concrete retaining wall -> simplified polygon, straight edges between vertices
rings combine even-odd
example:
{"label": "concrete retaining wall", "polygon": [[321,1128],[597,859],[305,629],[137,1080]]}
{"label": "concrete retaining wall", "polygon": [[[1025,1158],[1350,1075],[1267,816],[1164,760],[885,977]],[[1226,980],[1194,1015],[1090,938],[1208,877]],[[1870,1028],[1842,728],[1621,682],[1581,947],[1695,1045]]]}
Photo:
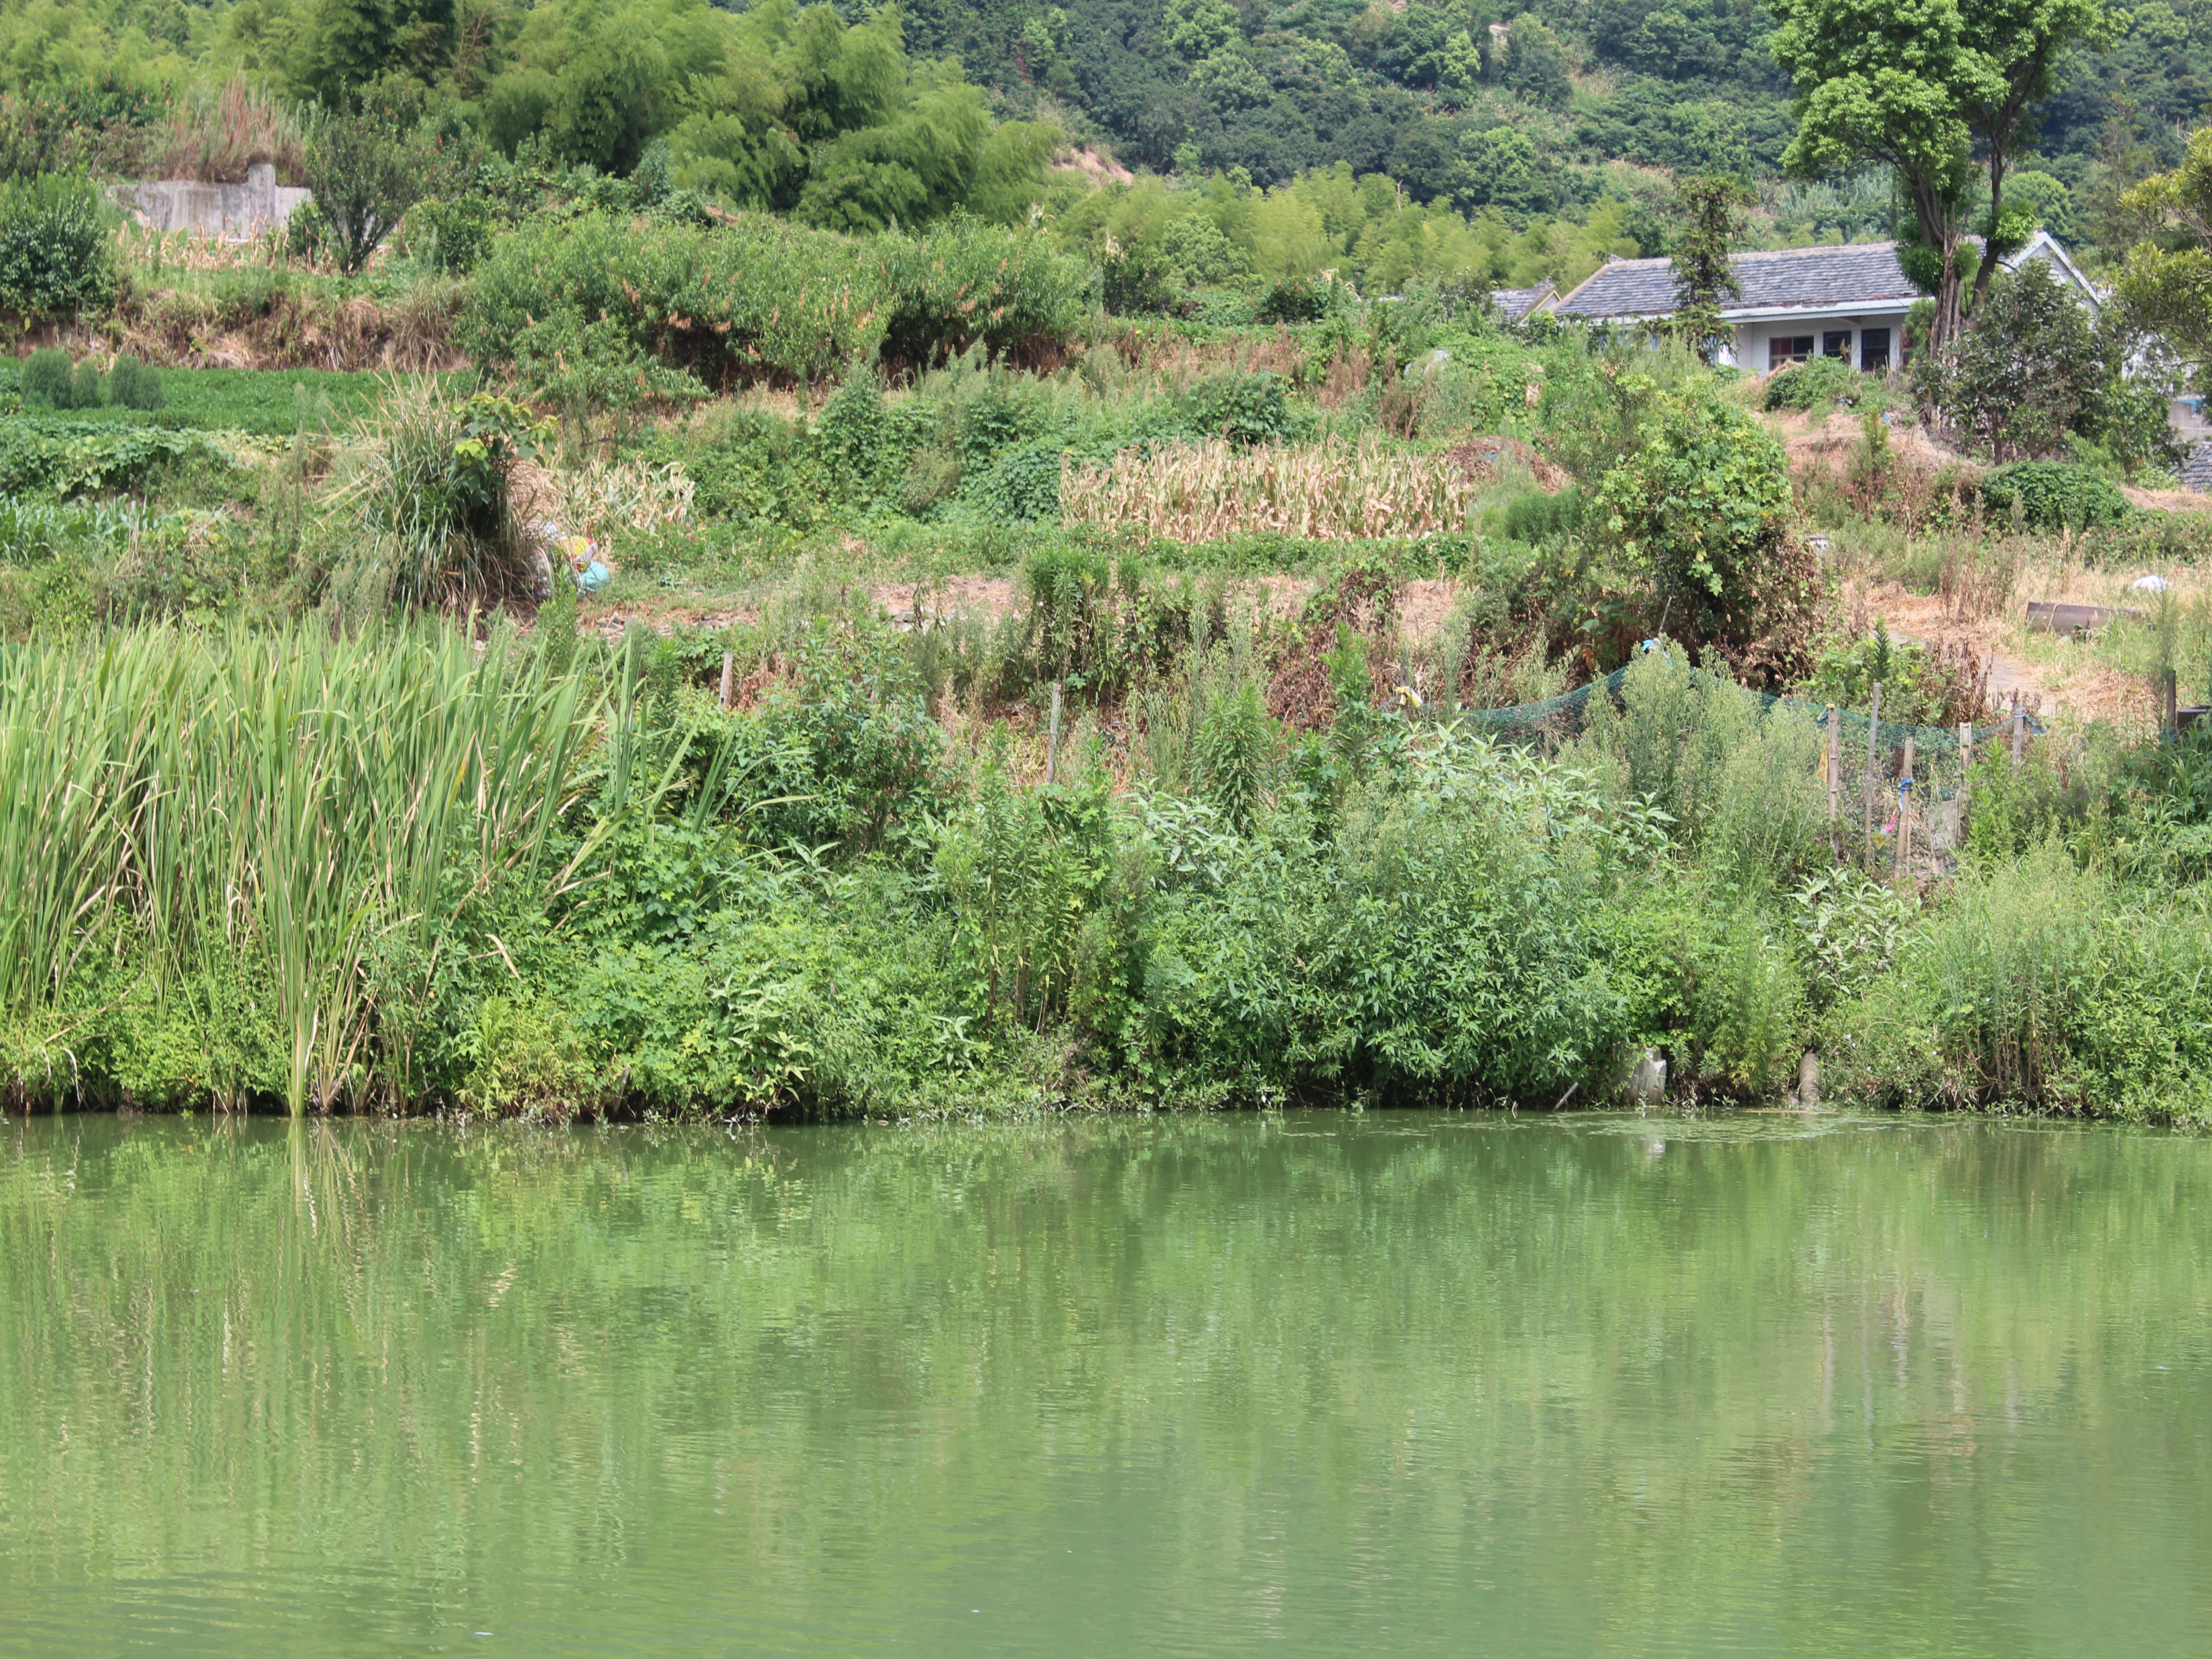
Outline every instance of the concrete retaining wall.
{"label": "concrete retaining wall", "polygon": [[149,180],[116,186],[117,200],[143,223],[161,231],[191,230],[208,236],[241,239],[285,225],[295,209],[311,198],[307,189],[276,185],[272,165],[264,162],[251,164],[245,184],[206,184],[187,180]]}

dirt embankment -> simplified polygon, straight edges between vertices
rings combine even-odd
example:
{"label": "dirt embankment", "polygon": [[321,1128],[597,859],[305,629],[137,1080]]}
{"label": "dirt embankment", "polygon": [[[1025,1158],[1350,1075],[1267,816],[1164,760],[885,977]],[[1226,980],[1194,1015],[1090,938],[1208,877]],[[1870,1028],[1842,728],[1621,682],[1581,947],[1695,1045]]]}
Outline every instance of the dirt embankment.
{"label": "dirt embankment", "polygon": [[391,295],[344,295],[311,286],[246,283],[220,289],[177,288],[131,293],[111,316],[94,322],[33,330],[16,344],[19,352],[58,344],[76,355],[131,353],[155,366],[182,368],[320,369],[355,372],[428,372],[462,369],[470,362],[452,342],[464,290],[458,283],[427,282]]}

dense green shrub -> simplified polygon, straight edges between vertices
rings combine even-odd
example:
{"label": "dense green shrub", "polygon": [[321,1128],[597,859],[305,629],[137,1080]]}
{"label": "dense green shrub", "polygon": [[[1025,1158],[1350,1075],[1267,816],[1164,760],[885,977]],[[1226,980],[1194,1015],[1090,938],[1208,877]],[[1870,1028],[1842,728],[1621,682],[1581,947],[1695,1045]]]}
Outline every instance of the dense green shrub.
{"label": "dense green shrub", "polygon": [[21,371],[21,387],[24,402],[32,407],[69,410],[76,407],[74,383],[70,357],[58,348],[43,348],[33,353]]}
{"label": "dense green shrub", "polygon": [[0,307],[30,322],[72,318],[110,305],[117,291],[112,234],[113,213],[94,185],[80,178],[45,175],[0,183]]}
{"label": "dense green shrub", "polygon": [[1382,1100],[1515,1101],[1553,1105],[1571,1087],[1595,1083],[1648,1017],[1636,983],[1612,972],[1625,921],[1609,898],[1609,873],[1631,850],[1577,779],[1478,739],[1430,755],[1405,793],[1358,793],[1347,804],[1333,847],[1279,838],[1249,846],[1231,836],[1153,900],[1146,930],[1142,998],[1123,1036],[1142,1066],[1183,1066],[1261,1093],[1368,1092]]}
{"label": "dense green shrub", "polygon": [[1045,239],[958,216],[913,237],[884,235],[868,245],[880,271],[884,315],[881,352],[893,368],[913,368],[965,351],[978,343],[992,354],[1042,365],[1054,362],[1073,339],[1089,308],[1089,276],[1082,265],[1055,251]]}
{"label": "dense green shrub", "polygon": [[107,394],[109,403],[117,407],[144,412],[160,411],[166,401],[161,371],[148,366],[134,355],[125,354],[118,356],[108,378]]}
{"label": "dense green shrub", "polygon": [[1196,387],[1189,396],[1188,422],[1194,433],[1224,438],[1244,446],[1293,440],[1310,434],[1314,423],[1311,410],[1293,407],[1288,400],[1286,382],[1281,375],[1265,371],[1253,374],[1229,373],[1213,376]]}
{"label": "dense green shrub", "polygon": [[2130,515],[2130,505],[2116,484],[2086,468],[2065,463],[2031,460],[2004,468],[1989,475],[1981,483],[1982,501],[1990,516],[2002,522],[2015,519],[2027,529],[2047,532],[2065,528],[2083,529],[2121,524]]}
{"label": "dense green shrub", "polygon": [[1810,631],[1820,591],[1817,563],[1790,539],[1786,527],[1791,490],[1782,447],[1748,413],[1695,388],[1659,399],[1642,447],[1605,475],[1599,499],[1622,551],[1654,584],[1658,596],[1653,622],[1663,616],[1671,637],[1735,653],[1745,677],[1794,684],[1808,668]]}
{"label": "dense green shrub", "polygon": [[662,390],[762,379],[813,381],[883,354],[893,365],[913,365],[979,343],[994,351],[1041,354],[1065,344],[1081,319],[1084,287],[1075,266],[1035,238],[963,221],[921,238],[851,239],[758,215],[708,230],[589,214],[572,220],[533,222],[500,239],[472,283],[458,335],[467,350],[484,362],[510,365],[541,387],[577,375],[576,360],[605,365],[606,385],[588,387],[596,395],[653,370]]}
{"label": "dense green shrub", "polygon": [[1291,276],[1270,285],[1254,310],[1256,321],[1262,325],[1296,324],[1317,321],[1329,312],[1333,297],[1331,283]]}
{"label": "dense green shrub", "polygon": [[474,270],[489,249],[495,225],[493,204],[488,198],[471,192],[449,200],[434,198],[418,201],[407,209],[402,228],[403,246],[408,257],[441,270],[465,274]]}
{"label": "dense green shrub", "polygon": [[1767,381],[1762,397],[1762,407],[1769,412],[1789,411],[1823,414],[1839,406],[1856,407],[1867,398],[1875,383],[1853,368],[1846,358],[1823,356],[1772,375]]}

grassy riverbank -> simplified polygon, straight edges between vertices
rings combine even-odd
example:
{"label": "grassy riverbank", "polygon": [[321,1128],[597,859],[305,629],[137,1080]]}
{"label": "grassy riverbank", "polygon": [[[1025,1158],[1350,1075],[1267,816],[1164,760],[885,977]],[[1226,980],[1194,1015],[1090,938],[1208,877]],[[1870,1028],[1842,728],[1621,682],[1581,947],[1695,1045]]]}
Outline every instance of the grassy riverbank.
{"label": "grassy riverbank", "polygon": [[[2094,445],[2034,472],[1993,471],[1912,428],[1902,389],[1827,366],[1759,383],[1635,341],[1499,324],[1455,291],[1367,302],[1338,283],[1305,287],[1297,322],[1110,317],[1064,255],[989,227],[852,240],[771,223],[623,222],[602,210],[501,228],[453,307],[477,369],[386,379],[167,368],[158,410],[98,390],[103,358],[75,365],[69,397],[0,420],[1,1068],[13,1101],[546,1115],[912,1114],[1314,1101],[1550,1105],[1613,1099],[1649,1050],[1684,1104],[1783,1098],[1813,1054],[1826,1099],[2196,1120],[2212,1115],[2212,1044],[2201,1016],[2212,758],[2158,729],[2154,688],[2212,699],[2207,518],[2131,507]],[[2021,636],[2021,600],[2046,595],[2128,607],[2093,643]],[[2049,696],[2015,769],[1997,666]],[[606,580],[580,596],[559,566],[574,550]],[[1832,794],[1821,710],[1840,709]]]}
{"label": "grassy riverbank", "polygon": [[538,1114],[947,1113],[1027,1107],[1235,1104],[1323,1100],[1547,1105],[1611,1097],[1626,1060],[1650,1045],[1668,1055],[1680,1100],[1768,1099],[1794,1084],[1802,1052],[1820,1055],[1830,1098],[2195,1119],[2212,1113],[2212,1046],[2194,1012],[2208,957],[2202,760],[2194,748],[2096,749],[1982,763],[1960,872],[1945,883],[1873,878],[1854,825],[1835,856],[1812,720],[1660,651],[1534,748],[1497,742],[1474,720],[1363,702],[1370,665],[1358,648],[1325,653],[1330,717],[1286,733],[1267,715],[1266,665],[1283,643],[1242,625],[1164,665],[1137,726],[1076,718],[1043,782],[1045,734],[1006,721],[976,732],[932,680],[935,636],[796,589],[737,665],[746,706],[724,710],[676,642],[574,646],[497,629],[481,648],[441,623],[334,642],[323,627],[189,635],[159,627],[9,651],[0,678],[8,1067],[21,1103],[257,1104]]}

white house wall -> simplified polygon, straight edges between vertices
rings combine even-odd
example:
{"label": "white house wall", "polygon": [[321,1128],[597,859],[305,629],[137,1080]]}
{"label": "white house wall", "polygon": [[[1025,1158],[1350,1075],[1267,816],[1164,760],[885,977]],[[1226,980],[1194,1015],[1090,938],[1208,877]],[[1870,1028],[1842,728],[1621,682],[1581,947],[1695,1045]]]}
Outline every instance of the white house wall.
{"label": "white house wall", "polygon": [[1806,313],[1785,319],[1763,319],[1737,324],[1729,361],[1751,373],[1763,374],[1769,371],[1772,340],[1811,338],[1813,356],[1834,355],[1826,350],[1827,336],[1841,333],[1849,337],[1845,356],[1854,368],[1864,368],[1863,353],[1868,331],[1886,331],[1889,368],[1899,365],[1904,315]]}

